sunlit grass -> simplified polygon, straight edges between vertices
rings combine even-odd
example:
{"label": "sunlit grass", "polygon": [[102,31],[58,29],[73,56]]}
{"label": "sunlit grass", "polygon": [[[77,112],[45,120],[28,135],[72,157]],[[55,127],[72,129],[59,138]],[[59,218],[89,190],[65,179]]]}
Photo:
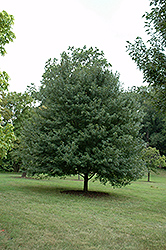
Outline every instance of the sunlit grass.
{"label": "sunlit grass", "polygon": [[62,250],[67,249],[71,250],[80,249],[113,249],[159,250],[166,249],[166,172],[162,171],[160,175],[152,175],[150,184],[145,178],[134,183],[124,188],[118,189],[114,189],[108,185],[104,186],[97,182],[90,182],[89,190],[94,191],[105,192],[109,194],[108,196],[98,197],[86,197],[82,195],[79,196],[61,193],[65,190],[81,190],[83,186],[83,182],[74,180],[72,178],[62,179],[56,178],[49,180],[37,180],[17,178],[17,175],[9,174],[0,174],[0,249],[8,249],[12,250],[25,249],[38,249],[42,250],[47,249],[55,249]]}

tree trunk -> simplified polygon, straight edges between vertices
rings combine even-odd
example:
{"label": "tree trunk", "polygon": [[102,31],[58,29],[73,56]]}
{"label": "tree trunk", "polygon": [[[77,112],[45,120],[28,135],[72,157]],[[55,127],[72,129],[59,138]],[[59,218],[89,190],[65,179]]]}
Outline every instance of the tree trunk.
{"label": "tree trunk", "polygon": [[150,171],[148,171],[148,182],[150,182]]}
{"label": "tree trunk", "polygon": [[149,132],[148,130],[146,134],[147,140],[147,149],[149,146]]}
{"label": "tree trunk", "polygon": [[26,172],[22,172],[22,176],[20,177],[25,178],[26,176]]}
{"label": "tree trunk", "polygon": [[87,192],[88,192],[88,174],[87,172],[84,176],[84,190],[82,191]]}

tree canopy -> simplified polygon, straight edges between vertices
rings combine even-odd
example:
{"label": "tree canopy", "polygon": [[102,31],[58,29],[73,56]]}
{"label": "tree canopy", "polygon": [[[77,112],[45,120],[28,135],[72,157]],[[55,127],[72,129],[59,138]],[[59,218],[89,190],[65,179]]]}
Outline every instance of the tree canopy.
{"label": "tree canopy", "polygon": [[149,38],[146,44],[141,37],[137,37],[134,43],[128,42],[127,49],[131,57],[136,63],[139,69],[143,71],[144,81],[146,82],[154,88],[155,92],[154,101],[159,110],[166,112],[166,55],[165,51],[166,47],[166,4],[165,0],[151,0],[150,3],[151,9],[150,13],[146,12],[143,16],[145,19],[145,24],[146,32]]}
{"label": "tree canopy", "polygon": [[157,172],[157,168],[161,167],[165,168],[166,166],[166,158],[163,154],[163,156],[160,155],[159,150],[155,149],[157,148],[148,147],[143,149],[143,154],[142,156],[148,171],[148,183],[150,180],[150,174],[153,170],[153,172]]}
{"label": "tree canopy", "polygon": [[14,42],[12,41],[16,38],[15,35],[12,30],[12,27],[14,23],[14,19],[13,15],[9,15],[6,11],[2,10],[4,11],[0,12],[0,53],[1,55],[5,55],[7,52],[5,48],[5,45],[9,43],[10,42]]}
{"label": "tree canopy", "polygon": [[154,147],[158,150],[159,150],[161,155],[166,155],[166,121],[165,114],[160,112],[159,111],[156,107],[153,102],[153,100],[155,93],[153,89],[154,88],[144,86],[140,86],[142,87],[139,87],[134,90],[139,101],[144,111],[144,116],[142,122],[142,127],[140,131],[140,133],[143,137],[144,140],[147,144],[149,146],[154,148]]}
{"label": "tree canopy", "polygon": [[13,127],[13,129],[16,139],[13,144],[12,150],[7,152],[7,157],[1,161],[0,169],[4,171],[10,171],[15,170],[13,171],[18,172],[20,170],[21,164],[22,166],[20,156],[21,146],[20,142],[22,138],[22,130],[24,121],[28,119],[33,111],[34,106],[33,101],[31,94],[27,91],[23,93],[9,92],[4,92],[1,97],[1,108],[0,113],[2,117],[4,126],[8,124],[8,123],[12,123]]}
{"label": "tree canopy", "polygon": [[60,62],[56,59],[47,61],[41,83],[42,85],[38,93],[38,98],[39,106],[35,109],[35,113],[26,125],[23,132],[24,141],[22,157],[24,165],[31,174],[40,173],[46,173],[53,176],[62,176],[80,174],[84,179],[84,191],[88,191],[88,181],[93,177],[100,180],[103,184],[108,182],[115,186],[124,186],[140,177],[142,173],[143,167],[140,155],[142,147],[142,141],[139,137],[140,122],[142,115],[139,104],[135,99],[134,95],[123,91],[120,86],[118,75],[111,72],[111,66],[104,57],[104,53],[96,48],[79,48],[70,47],[66,52],[62,52]]}
{"label": "tree canopy", "polygon": [[[2,11],[1,13],[0,11],[0,53],[3,57],[6,53],[5,45],[11,41],[15,38],[15,34],[12,31],[12,26],[14,23],[14,18],[13,16],[8,14],[6,11]],[[12,147],[15,137],[13,131],[13,127],[10,123],[4,124],[4,122],[0,114],[0,159],[4,158],[7,154],[8,150]],[[8,74],[4,71],[0,72],[0,112],[1,110],[1,104],[3,92],[7,90],[8,88],[8,84],[9,78]]]}

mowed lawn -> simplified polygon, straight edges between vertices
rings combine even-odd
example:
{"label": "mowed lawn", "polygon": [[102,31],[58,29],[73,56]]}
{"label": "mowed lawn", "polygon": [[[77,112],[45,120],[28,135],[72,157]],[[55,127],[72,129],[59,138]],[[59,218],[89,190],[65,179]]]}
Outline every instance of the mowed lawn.
{"label": "mowed lawn", "polygon": [[160,171],[159,175],[152,175],[150,184],[146,181],[146,177],[126,187],[118,189],[114,189],[109,185],[104,186],[97,182],[89,182],[89,191],[105,192],[105,195],[87,197],[87,196],[63,193],[64,190],[81,190],[84,182],[75,180],[77,177],[63,179],[55,178],[48,180],[36,180],[19,178],[20,175],[10,174],[0,174],[0,249],[4,249],[17,250],[21,249],[33,250],[38,249],[42,250],[47,249],[69,250],[86,249],[102,250],[113,249],[160,250],[166,249],[166,171]]}

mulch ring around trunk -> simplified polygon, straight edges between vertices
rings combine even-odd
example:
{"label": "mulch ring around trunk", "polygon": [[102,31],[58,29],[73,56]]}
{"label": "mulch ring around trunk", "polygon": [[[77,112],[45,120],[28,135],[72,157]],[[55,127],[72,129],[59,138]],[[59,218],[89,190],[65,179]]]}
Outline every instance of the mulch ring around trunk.
{"label": "mulch ring around trunk", "polygon": [[109,193],[102,192],[92,191],[85,192],[81,190],[64,190],[66,191],[61,191],[61,193],[63,193],[73,195],[80,196],[84,196],[92,198],[103,197],[109,196]]}

